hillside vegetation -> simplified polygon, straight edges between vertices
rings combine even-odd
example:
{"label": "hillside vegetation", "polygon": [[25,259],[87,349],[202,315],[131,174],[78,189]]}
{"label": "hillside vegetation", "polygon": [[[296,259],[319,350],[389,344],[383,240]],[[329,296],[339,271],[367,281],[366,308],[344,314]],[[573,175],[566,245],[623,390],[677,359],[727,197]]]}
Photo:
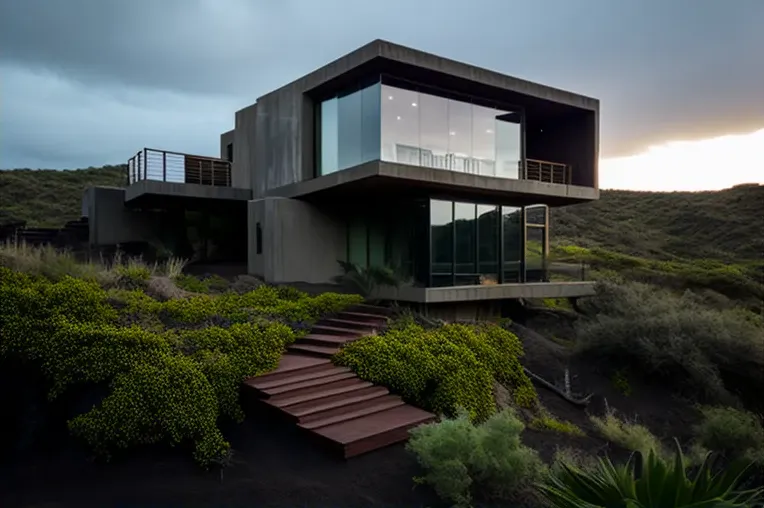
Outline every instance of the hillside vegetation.
{"label": "hillside vegetation", "polygon": [[[667,260],[679,258],[708,258],[722,261],[759,260],[764,252],[764,185],[747,184],[716,192],[681,192],[669,193],[622,191],[602,191],[600,200],[593,203],[554,209],[551,214],[551,237],[555,244],[602,248],[634,256]],[[83,189],[93,185],[120,186],[124,184],[124,166],[105,166],[101,168],[62,171],[48,170],[0,170],[0,224],[15,220],[26,220],[30,226],[56,227],[79,217]]]}

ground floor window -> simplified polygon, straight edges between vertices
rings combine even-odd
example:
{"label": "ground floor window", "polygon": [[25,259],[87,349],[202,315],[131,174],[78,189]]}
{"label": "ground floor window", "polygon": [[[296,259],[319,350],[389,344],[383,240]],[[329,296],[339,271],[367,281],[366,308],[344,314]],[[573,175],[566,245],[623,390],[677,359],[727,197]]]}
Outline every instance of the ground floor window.
{"label": "ground floor window", "polygon": [[548,207],[544,205],[524,206],[506,206],[443,200],[423,200],[407,204],[399,204],[393,212],[377,215],[355,211],[347,229],[347,260],[361,267],[384,266],[391,268],[416,285],[427,287],[482,285],[516,282],[538,282],[547,280],[548,232]]}

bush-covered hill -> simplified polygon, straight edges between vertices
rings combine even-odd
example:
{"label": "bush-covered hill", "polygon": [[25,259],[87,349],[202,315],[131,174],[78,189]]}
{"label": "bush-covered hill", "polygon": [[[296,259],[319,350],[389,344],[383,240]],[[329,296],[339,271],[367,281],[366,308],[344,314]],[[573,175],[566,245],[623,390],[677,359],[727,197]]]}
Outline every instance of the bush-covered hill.
{"label": "bush-covered hill", "polygon": [[[619,191],[602,191],[600,200],[594,203],[554,209],[552,213],[551,237],[556,244],[598,247],[640,257],[666,259],[679,258],[707,258],[725,261],[760,259],[764,250],[764,185],[750,184],[715,192],[682,192],[670,193]],[[47,170],[0,170],[0,224],[14,220],[26,220],[29,225],[54,227],[79,217],[82,191],[90,185],[124,185],[124,166],[106,166],[102,168],[63,171]]]}
{"label": "bush-covered hill", "polygon": [[0,170],[0,225],[13,221],[24,220],[31,226],[44,227],[61,227],[66,221],[78,219],[81,213],[81,200],[84,189],[92,185],[111,186],[123,186],[125,182],[126,169],[123,165],[75,170],[32,170],[28,169]]}

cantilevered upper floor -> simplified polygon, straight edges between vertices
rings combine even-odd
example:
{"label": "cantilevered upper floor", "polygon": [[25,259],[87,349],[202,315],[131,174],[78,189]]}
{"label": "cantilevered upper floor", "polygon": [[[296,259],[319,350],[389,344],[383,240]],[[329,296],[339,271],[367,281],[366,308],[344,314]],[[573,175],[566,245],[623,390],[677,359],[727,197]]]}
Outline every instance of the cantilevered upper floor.
{"label": "cantilevered upper floor", "polygon": [[221,135],[221,158],[232,160],[231,185],[251,189],[254,197],[277,196],[332,200],[347,193],[403,192],[430,195],[441,192],[456,198],[525,201],[555,205],[569,204],[598,198],[598,100],[486,70],[380,40],[375,41],[267,95],[236,113],[235,129]]}

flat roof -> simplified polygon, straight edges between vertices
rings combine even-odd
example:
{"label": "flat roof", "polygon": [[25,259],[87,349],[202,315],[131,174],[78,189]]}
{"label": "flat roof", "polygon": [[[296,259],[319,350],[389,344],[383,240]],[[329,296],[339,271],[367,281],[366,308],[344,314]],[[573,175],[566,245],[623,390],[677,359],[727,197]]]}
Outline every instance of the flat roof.
{"label": "flat roof", "polygon": [[397,76],[417,76],[424,82],[436,82],[447,87],[459,82],[472,84],[471,90],[476,95],[487,93],[489,89],[505,92],[510,99],[514,96],[522,96],[527,99],[554,103],[599,112],[599,100],[591,97],[536,83],[465,63],[453,60],[383,40],[377,39],[280,88],[294,87],[305,93],[315,92],[344,76],[352,80],[365,73],[370,73],[381,69]]}

